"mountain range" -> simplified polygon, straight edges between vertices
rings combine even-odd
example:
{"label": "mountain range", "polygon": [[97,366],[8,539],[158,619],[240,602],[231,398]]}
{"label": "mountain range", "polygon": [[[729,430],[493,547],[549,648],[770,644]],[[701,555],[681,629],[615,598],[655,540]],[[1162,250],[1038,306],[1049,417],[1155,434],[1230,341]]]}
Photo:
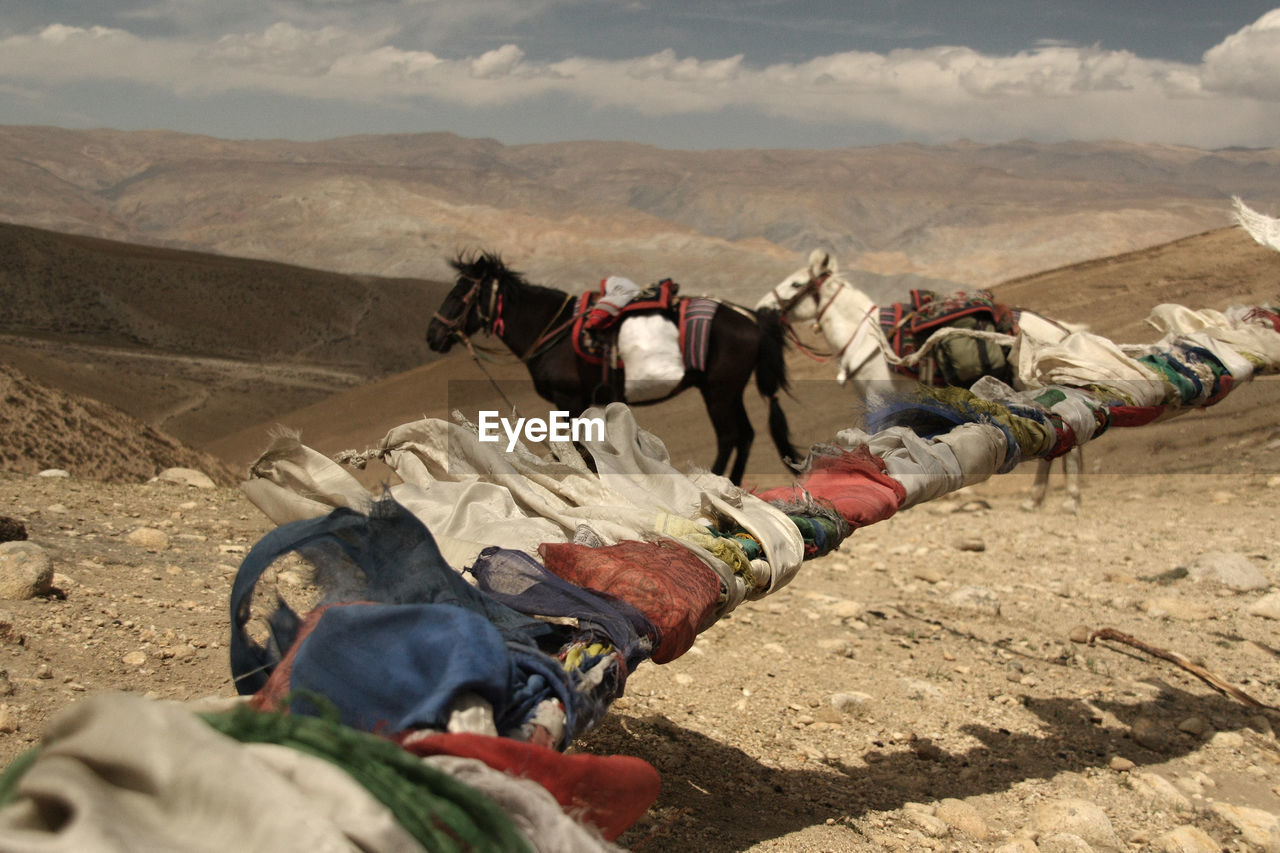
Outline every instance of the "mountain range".
{"label": "mountain range", "polygon": [[315,142],[226,140],[158,131],[134,132],[0,126],[0,220],[143,245],[204,251],[353,274],[446,279],[448,257],[475,247],[498,251],[536,282],[576,290],[613,273],[644,280],[674,277],[688,290],[747,301],[794,269],[811,248],[822,245],[871,282],[928,279],[983,286],[1062,265],[1133,250],[1229,224],[1229,196],[1267,203],[1280,197],[1280,149],[1206,149],[1114,142],[894,145],[823,150],[676,151],[629,143],[592,142],[512,145],[445,134],[354,137]]}

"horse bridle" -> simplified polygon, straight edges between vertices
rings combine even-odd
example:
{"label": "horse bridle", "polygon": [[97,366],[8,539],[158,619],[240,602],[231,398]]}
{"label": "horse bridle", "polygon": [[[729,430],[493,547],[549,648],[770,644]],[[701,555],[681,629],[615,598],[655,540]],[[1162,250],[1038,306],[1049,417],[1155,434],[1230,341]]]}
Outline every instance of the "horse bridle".
{"label": "horse bridle", "polygon": [[816,327],[845,285],[843,280],[837,280],[838,285],[835,291],[824,306],[821,302],[821,288],[832,276],[832,271],[827,271],[817,276],[810,276],[809,280],[794,294],[785,300],[780,297],[777,292],[779,286],[773,289],[772,294],[779,304],[779,312],[785,316],[806,297],[813,297],[816,315],[813,321]]}
{"label": "horse bridle", "polygon": [[[781,285],[775,287],[771,293],[779,303],[779,310],[783,322],[788,328],[797,347],[811,357],[815,357],[801,342],[788,321],[788,314],[802,299],[812,296],[816,313],[812,323],[815,331],[821,330],[820,321],[847,284],[843,279],[837,279],[837,287],[825,304],[821,303],[821,288],[834,274],[829,270],[817,276],[810,275],[808,282],[788,299],[784,300],[778,296],[777,290]],[[858,334],[862,326],[873,313],[874,304],[861,319],[853,332],[843,346],[828,357],[837,359],[841,358]]]}
{"label": "horse bridle", "polygon": [[464,330],[467,319],[474,307],[477,311],[477,315],[486,334],[501,334],[503,327],[501,312],[501,297],[496,279],[492,279],[494,286],[490,289],[487,310],[476,302],[486,282],[492,280],[482,277],[476,278],[465,275],[460,276],[470,281],[471,286],[461,300],[461,308],[453,318],[447,318],[438,311],[434,313],[433,319],[441,323],[449,334],[454,335],[465,341],[469,339]]}

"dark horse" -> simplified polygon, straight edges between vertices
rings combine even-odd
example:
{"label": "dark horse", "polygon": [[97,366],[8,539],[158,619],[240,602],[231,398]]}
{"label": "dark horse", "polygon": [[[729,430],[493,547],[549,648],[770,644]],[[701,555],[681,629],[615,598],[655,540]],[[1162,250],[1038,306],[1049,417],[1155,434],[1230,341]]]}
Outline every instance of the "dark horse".
{"label": "dark horse", "polygon": [[[601,367],[578,358],[570,338],[576,300],[573,294],[528,283],[521,274],[507,268],[497,254],[460,255],[450,262],[459,277],[427,329],[427,341],[432,350],[446,353],[457,340],[465,340],[480,331],[497,336],[527,366],[539,395],[573,418],[590,406],[622,397],[607,386],[601,399]],[[666,399],[691,386],[700,389],[717,437],[717,454],[711,470],[723,475],[732,452],[736,451],[729,479],[740,484],[754,435],[743,400],[743,392],[754,369],[759,392],[770,400],[769,431],[784,462],[797,458],[790,442],[786,419],[777,400],[778,391],[787,389],[783,330],[776,313],[760,314],[722,303],[712,319],[706,371],[689,371]]]}

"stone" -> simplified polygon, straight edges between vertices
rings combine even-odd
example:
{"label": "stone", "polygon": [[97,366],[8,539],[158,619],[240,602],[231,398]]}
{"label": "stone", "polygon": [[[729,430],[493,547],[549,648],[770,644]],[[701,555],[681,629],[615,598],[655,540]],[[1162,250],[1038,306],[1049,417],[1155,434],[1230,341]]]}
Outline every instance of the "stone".
{"label": "stone", "polygon": [[1215,615],[1215,610],[1208,605],[1200,602],[1174,597],[1165,596],[1149,599],[1143,602],[1141,606],[1143,611],[1152,618],[1165,618],[1183,621],[1198,621],[1208,619]]}
{"label": "stone", "polygon": [[1188,576],[1194,581],[1212,581],[1238,592],[1264,590],[1269,588],[1270,584],[1265,576],[1248,557],[1234,552],[1218,551],[1212,551],[1201,554],[1188,565]]}
{"label": "stone", "polygon": [[1239,750],[1243,748],[1245,742],[1242,734],[1232,731],[1220,731],[1214,733],[1209,740],[1208,744],[1211,748],[1227,750]]}
{"label": "stone", "polygon": [[1153,751],[1160,752],[1166,749],[1169,743],[1170,733],[1166,727],[1150,717],[1140,716],[1134,720],[1131,729],[1131,736],[1135,742],[1144,747]]}
{"label": "stone", "polygon": [[38,472],[37,476],[45,478],[68,478],[71,476],[69,472],[63,469],[51,468]]}
{"label": "stone", "polygon": [[986,840],[990,835],[990,829],[986,822],[974,807],[963,800],[954,798],[947,798],[940,801],[935,811],[935,816],[943,821],[951,828],[975,840]]}
{"label": "stone", "polygon": [[7,734],[17,732],[20,728],[20,723],[17,717],[9,706],[5,705],[0,705],[0,733]]}
{"label": "stone", "polygon": [[51,588],[53,573],[52,562],[43,548],[32,542],[20,540],[0,543],[0,599],[24,600],[48,593]]}
{"label": "stone", "polygon": [[961,551],[974,552],[985,552],[986,548],[985,541],[977,537],[967,537],[956,542],[956,548]]}
{"label": "stone", "polygon": [[[1033,811],[1031,817],[1031,827],[1044,837],[1066,834],[1077,836],[1089,845],[1120,850],[1126,848],[1116,833],[1106,813],[1096,804],[1080,799],[1066,798],[1042,804]],[[1037,843],[1044,849],[1042,840]]]}
{"label": "stone", "polygon": [[1149,848],[1154,853],[1219,853],[1223,848],[1214,839],[1198,828],[1190,825],[1183,825],[1163,834],[1152,841]]}
{"label": "stone", "polygon": [[1131,760],[1122,756],[1115,756],[1110,760],[1109,765],[1112,770],[1119,772],[1126,772],[1131,770],[1137,765]]}
{"label": "stone", "polygon": [[856,619],[861,617],[864,613],[866,608],[864,604],[860,602],[852,600],[840,600],[831,604],[824,608],[825,611],[838,618],[844,620]]}
{"label": "stone", "polygon": [[913,809],[905,809],[905,814],[926,836],[935,837],[941,837],[946,835],[948,831],[948,825],[942,820],[926,811]]}
{"label": "stone", "polygon": [[844,714],[855,714],[866,710],[874,698],[870,694],[859,692],[842,692],[831,695],[829,702],[832,708]]}
{"label": "stone", "polygon": [[135,529],[128,534],[127,541],[131,544],[153,552],[163,551],[169,549],[169,537],[163,531],[149,527],[141,527]]}
{"label": "stone", "polygon": [[1211,807],[1213,812],[1236,828],[1247,843],[1267,853],[1280,853],[1280,817],[1259,809],[1233,805],[1221,802],[1214,802]]}
{"label": "stone", "polygon": [[1091,629],[1087,626],[1079,625],[1070,630],[1068,637],[1071,642],[1079,644],[1087,644],[1092,634]]}
{"label": "stone", "polygon": [[999,597],[990,589],[980,586],[964,586],[953,591],[946,599],[949,604],[955,607],[994,616],[1000,615],[1001,605]]}
{"label": "stone", "polygon": [[1137,771],[1128,777],[1135,791],[1150,798],[1157,803],[1166,808],[1175,811],[1192,811],[1192,804],[1189,798],[1179,790],[1173,783],[1156,773],[1149,771]]}
{"label": "stone", "polygon": [[145,653],[141,651],[136,651],[125,654],[122,658],[122,662],[127,666],[134,667],[139,667],[145,664],[147,657]]}
{"label": "stone", "polygon": [[212,489],[217,486],[212,479],[202,472],[194,469],[178,467],[166,469],[156,476],[155,481],[165,482],[202,489]]}
{"label": "stone", "polygon": [[1026,838],[1015,838],[995,849],[992,853],[1038,853],[1039,849],[1033,840]]}
{"label": "stone", "polygon": [[1276,620],[1280,620],[1280,589],[1269,593],[1250,605],[1247,609],[1248,615]]}
{"label": "stone", "polygon": [[1202,717],[1196,716],[1192,716],[1181,721],[1177,726],[1178,730],[1196,737],[1203,736],[1209,729],[1209,725]]}
{"label": "stone", "polygon": [[1037,850],[1041,853],[1093,853],[1093,847],[1082,838],[1074,833],[1055,833],[1051,835],[1041,837],[1037,842]]}

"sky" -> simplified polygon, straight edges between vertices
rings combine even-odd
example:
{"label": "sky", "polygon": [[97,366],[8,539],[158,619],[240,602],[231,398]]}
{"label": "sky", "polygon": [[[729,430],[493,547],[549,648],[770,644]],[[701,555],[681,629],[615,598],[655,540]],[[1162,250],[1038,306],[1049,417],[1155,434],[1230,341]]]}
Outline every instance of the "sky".
{"label": "sky", "polygon": [[511,144],[576,140],[630,140],[671,148],[832,148],[897,142],[1119,140],[1212,147],[1280,147],[1280,6],[1244,0],[706,0],[33,0],[0,2],[0,124],[78,128],[163,129],[235,139],[321,139],[352,135],[444,131]]}

